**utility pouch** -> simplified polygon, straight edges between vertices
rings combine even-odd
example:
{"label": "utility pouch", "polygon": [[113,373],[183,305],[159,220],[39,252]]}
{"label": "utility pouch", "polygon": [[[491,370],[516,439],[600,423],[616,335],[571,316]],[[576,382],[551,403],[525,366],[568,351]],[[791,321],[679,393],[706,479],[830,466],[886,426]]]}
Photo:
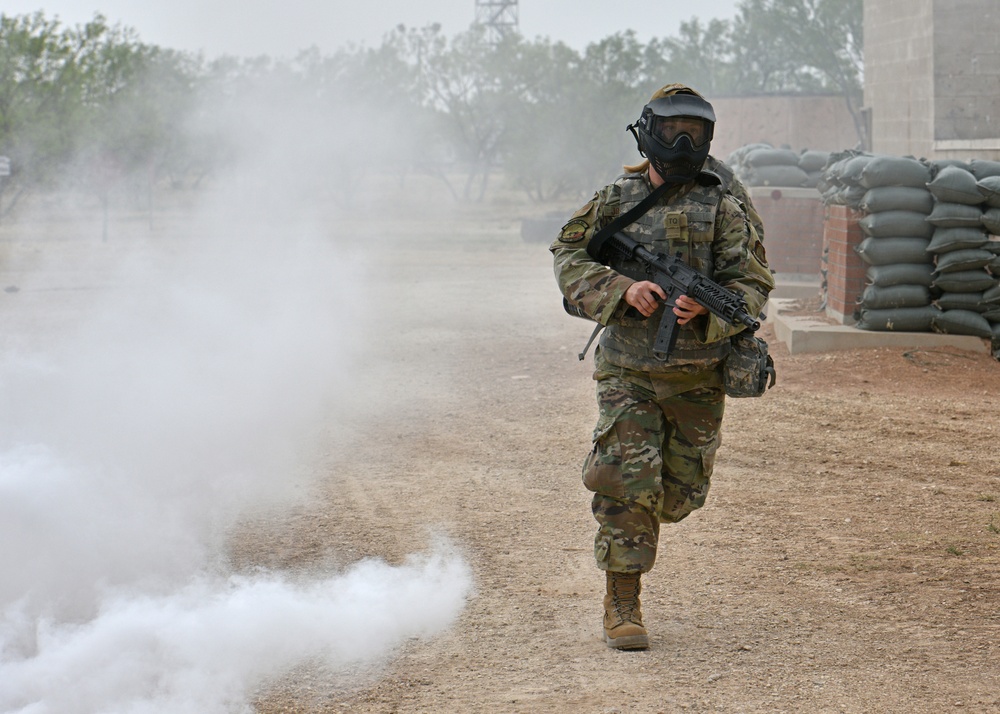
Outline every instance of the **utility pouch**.
{"label": "utility pouch", "polygon": [[743,331],[730,338],[731,349],[723,364],[723,387],[727,396],[737,398],[762,396],[766,390],[774,386],[776,379],[776,374],[773,358],[769,355],[767,342],[747,331]]}

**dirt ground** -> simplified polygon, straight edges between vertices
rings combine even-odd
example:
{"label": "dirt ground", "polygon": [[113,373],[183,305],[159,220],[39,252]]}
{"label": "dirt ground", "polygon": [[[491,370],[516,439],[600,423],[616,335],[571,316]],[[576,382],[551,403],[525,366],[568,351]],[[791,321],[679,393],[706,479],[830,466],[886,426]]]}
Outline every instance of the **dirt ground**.
{"label": "dirt ground", "polygon": [[944,349],[878,349],[790,355],[768,326],[779,384],[760,400],[730,400],[708,505],[680,524],[664,528],[658,564],[644,579],[643,609],[652,644],[648,652],[613,652],[599,639],[603,577],[592,562],[594,524],[579,473],[596,416],[590,362],[576,359],[592,326],[562,313],[546,245],[521,241],[516,220],[464,217],[450,222],[446,241],[431,223],[382,240],[397,330],[385,338],[377,379],[383,392],[399,394],[392,410],[363,416],[353,448],[332,448],[316,467],[323,477],[311,502],[234,535],[231,556],[237,567],[265,566],[299,570],[374,556],[396,564],[443,533],[456,544],[473,568],[476,590],[454,627],[432,638],[411,640],[374,669],[330,676],[307,667],[263,688],[255,705],[261,713],[298,712],[597,712],[1000,712],[1000,364],[987,355]]}
{"label": "dirt ground", "polygon": [[288,550],[271,556],[291,564],[327,551],[397,561],[428,539],[428,523],[455,539],[472,563],[478,590],[453,629],[431,640],[412,643],[390,660],[381,679],[309,699],[315,680],[292,678],[261,699],[260,711],[445,712],[881,712],[1000,711],[1000,448],[996,414],[1000,411],[1000,365],[987,355],[941,350],[882,349],[794,355],[772,340],[779,384],[761,400],[730,400],[708,506],[665,532],[658,565],[645,579],[644,608],[653,646],[644,653],[607,650],[599,636],[603,576],[592,563],[593,522],[579,472],[596,415],[589,362],[576,359],[591,326],[561,313],[546,246],[517,241],[516,226],[497,223],[489,234],[446,246],[416,239],[393,254],[394,266],[422,265],[418,279],[396,275],[412,302],[401,313],[401,343],[393,346],[400,388],[417,379],[434,396],[409,402],[395,421],[378,420],[372,435],[395,446],[375,459],[365,448],[331,462],[324,496],[284,525]]}

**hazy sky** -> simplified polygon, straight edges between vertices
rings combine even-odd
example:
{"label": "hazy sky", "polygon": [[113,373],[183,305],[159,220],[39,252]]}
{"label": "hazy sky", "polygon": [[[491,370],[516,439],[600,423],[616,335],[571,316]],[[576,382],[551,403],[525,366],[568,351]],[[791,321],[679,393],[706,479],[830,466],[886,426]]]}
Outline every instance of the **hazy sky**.
{"label": "hazy sky", "polygon": [[[291,56],[299,50],[314,45],[325,53],[349,43],[377,46],[385,34],[399,23],[416,28],[438,21],[449,36],[465,30],[475,18],[476,0],[245,0],[238,4],[228,0],[4,0],[0,12],[9,16],[41,11],[71,26],[88,21],[99,11],[112,23],[135,28],[144,42],[182,50],[203,50],[209,57],[217,54]],[[634,29],[641,41],[677,34],[681,21],[697,16],[703,20],[734,17],[739,0],[662,0],[657,3],[616,4],[600,0],[519,0],[519,23],[522,34],[530,39],[545,35],[581,50],[588,43],[626,29]]]}

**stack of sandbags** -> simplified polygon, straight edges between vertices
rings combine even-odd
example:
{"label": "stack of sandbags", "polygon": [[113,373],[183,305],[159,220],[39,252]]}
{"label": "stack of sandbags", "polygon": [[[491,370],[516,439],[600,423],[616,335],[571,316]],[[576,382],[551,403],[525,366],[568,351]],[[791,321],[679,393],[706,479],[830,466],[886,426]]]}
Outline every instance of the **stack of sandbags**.
{"label": "stack of sandbags", "polygon": [[942,333],[972,335],[989,339],[992,335],[991,324],[984,315],[988,310],[983,295],[998,283],[988,267],[996,256],[985,248],[991,239],[984,225],[984,195],[968,165],[957,162],[942,162],[927,187],[935,198],[934,208],[927,220],[935,228],[927,251],[933,256],[935,268],[932,284],[936,296],[935,305],[942,311],[934,319],[932,329]]}
{"label": "stack of sandbags", "polygon": [[[826,205],[844,205],[857,210],[866,189],[860,185],[861,172],[864,166],[875,157],[870,154],[853,150],[848,150],[830,154],[815,187],[820,193],[821,198]],[[821,258],[821,293],[826,296],[828,285],[829,247],[824,246]]]}
{"label": "stack of sandbags", "polygon": [[858,223],[867,238],[855,249],[867,266],[866,273],[867,285],[860,299],[857,314],[859,328],[868,330],[929,331],[940,310],[932,304],[933,261],[929,249],[935,227],[927,220],[935,205],[933,196],[927,186],[932,174],[931,166],[911,157],[874,156],[861,166],[857,180],[865,192],[858,203],[858,208],[867,214]]}
{"label": "stack of sandbags", "polygon": [[746,159],[749,153],[758,149],[770,149],[774,148],[770,144],[762,143],[754,143],[742,146],[730,153],[725,162],[733,170],[735,174],[745,185],[750,185],[748,183],[751,171],[751,167]]}
{"label": "stack of sandbags", "polygon": [[844,205],[856,210],[860,209],[860,203],[867,190],[861,183],[861,173],[865,166],[876,157],[871,154],[850,150],[831,155],[821,174],[816,186],[824,202],[829,205]]}
{"label": "stack of sandbags", "polygon": [[778,149],[765,144],[755,144],[738,149],[730,155],[729,162],[745,185],[750,186],[805,187],[809,182],[809,176],[799,165],[800,154],[787,148]]}
{"label": "stack of sandbags", "polygon": [[[989,263],[985,266],[987,271],[995,277],[1000,278],[1000,162],[978,161],[972,160],[970,164],[970,170],[977,179],[977,186],[984,199],[982,221],[988,240],[981,248],[993,256]],[[1000,286],[994,286],[984,291],[982,298],[983,316],[991,326],[993,356],[1000,360]]]}
{"label": "stack of sandbags", "polygon": [[805,187],[814,188],[818,187],[824,170],[831,159],[831,152],[812,150],[804,150],[799,156],[798,165],[806,174],[806,180]]}

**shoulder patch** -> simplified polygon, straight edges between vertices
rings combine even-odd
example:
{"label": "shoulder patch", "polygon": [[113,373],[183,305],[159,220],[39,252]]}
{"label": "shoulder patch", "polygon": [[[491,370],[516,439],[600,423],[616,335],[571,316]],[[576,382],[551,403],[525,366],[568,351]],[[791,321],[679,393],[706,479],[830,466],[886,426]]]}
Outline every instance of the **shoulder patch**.
{"label": "shoulder patch", "polygon": [[573,243],[578,242],[583,239],[589,226],[588,222],[581,218],[574,218],[565,224],[560,231],[560,241],[566,243]]}
{"label": "shoulder patch", "polygon": [[767,266],[768,264],[765,249],[761,241],[757,240],[753,243],[752,251],[755,257],[762,265]]}

